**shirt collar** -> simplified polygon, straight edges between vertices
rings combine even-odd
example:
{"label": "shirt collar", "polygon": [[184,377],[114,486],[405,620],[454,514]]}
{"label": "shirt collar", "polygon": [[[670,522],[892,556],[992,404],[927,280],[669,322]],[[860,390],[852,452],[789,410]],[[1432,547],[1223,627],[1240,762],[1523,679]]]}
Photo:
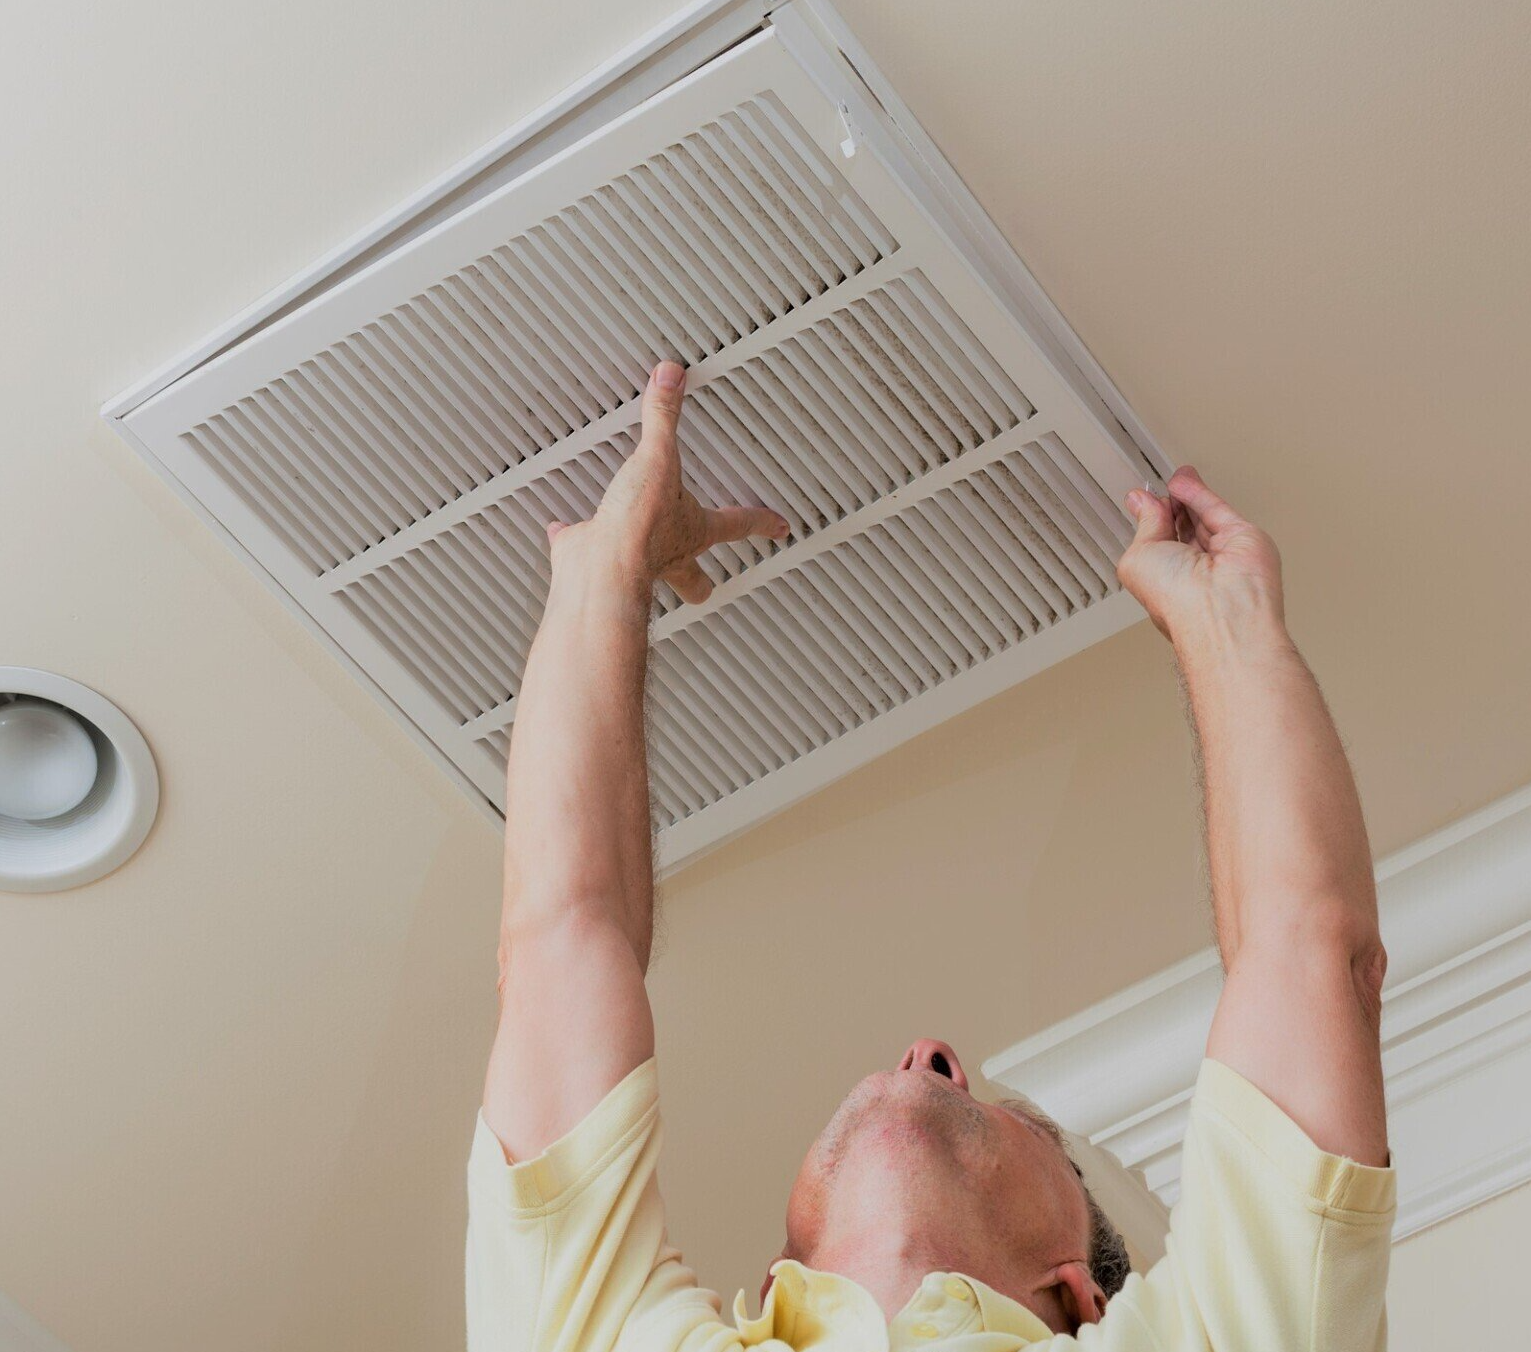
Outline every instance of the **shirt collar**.
{"label": "shirt collar", "polygon": [[876,1300],[857,1283],[839,1274],[817,1271],[790,1259],[781,1259],[769,1269],[774,1278],[757,1318],[747,1317],[744,1290],[739,1290],[734,1303],[734,1317],[742,1342],[747,1348],[774,1338],[795,1349],[812,1347],[815,1352],[863,1352],[867,1349],[887,1348],[887,1328]]}
{"label": "shirt collar", "polygon": [[812,1347],[817,1352],[882,1348],[912,1346],[966,1332],[1008,1333],[1025,1343],[1046,1341],[1054,1334],[1031,1310],[977,1280],[958,1273],[929,1273],[891,1324],[885,1322],[879,1305],[859,1284],[838,1274],[817,1271],[787,1258],[772,1265],[773,1281],[758,1317],[748,1318],[742,1289],[734,1301],[734,1317],[743,1344],[750,1348],[775,1337],[794,1349]]}
{"label": "shirt collar", "polygon": [[1008,1333],[1028,1342],[1042,1342],[1053,1338],[1055,1334],[1038,1315],[1017,1301],[996,1291],[975,1279],[963,1278],[974,1290],[982,1315],[982,1326],[986,1331]]}

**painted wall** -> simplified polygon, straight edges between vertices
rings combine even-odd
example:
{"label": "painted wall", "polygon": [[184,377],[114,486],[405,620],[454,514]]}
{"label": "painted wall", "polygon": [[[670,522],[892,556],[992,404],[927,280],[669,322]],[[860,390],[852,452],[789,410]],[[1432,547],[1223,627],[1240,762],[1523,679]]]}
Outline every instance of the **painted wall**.
{"label": "painted wall", "polygon": [[1512,1348],[1526,1345],[1527,1331],[1523,1294],[1525,1278],[1526,1240],[1531,1231],[1531,1187],[1524,1186],[1408,1239],[1394,1251],[1389,1290],[1390,1339],[1393,1352],[1427,1352],[1442,1348]]}

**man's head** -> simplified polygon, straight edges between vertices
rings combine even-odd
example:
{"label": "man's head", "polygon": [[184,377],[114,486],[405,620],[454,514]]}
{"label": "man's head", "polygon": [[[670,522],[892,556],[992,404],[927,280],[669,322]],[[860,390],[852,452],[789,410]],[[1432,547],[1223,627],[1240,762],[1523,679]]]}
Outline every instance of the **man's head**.
{"label": "man's head", "polygon": [[960,1271],[1017,1300],[1061,1333],[1098,1319],[1107,1299],[1125,1280],[1128,1262],[1120,1238],[1086,1191],[1055,1123],[1019,1099],[991,1104],[973,1098],[957,1054],[944,1043],[923,1039],[909,1047],[895,1069],[870,1074],[850,1091],[805,1157],[789,1200],[785,1256],[859,1280],[888,1311],[896,1311],[928,1271]]}

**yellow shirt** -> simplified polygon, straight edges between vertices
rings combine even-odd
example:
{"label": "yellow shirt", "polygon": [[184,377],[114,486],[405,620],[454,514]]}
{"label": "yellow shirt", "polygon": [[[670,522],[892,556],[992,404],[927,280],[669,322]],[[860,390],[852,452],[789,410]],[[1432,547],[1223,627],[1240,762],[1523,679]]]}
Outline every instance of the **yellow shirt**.
{"label": "yellow shirt", "polygon": [[702,1289],[667,1239],[656,1175],[661,1131],[653,1060],[632,1071],[580,1124],[538,1157],[512,1165],[480,1116],[470,1157],[466,1289],[469,1352],[914,1352],[1006,1352],[1043,1345],[1052,1352],[1372,1352],[1385,1346],[1384,1299],[1395,1197],[1395,1174],[1325,1153],[1253,1085],[1217,1061],[1203,1061],[1192,1103],[1182,1162],[1182,1195],[1172,1214],[1167,1255],[1146,1274],[1133,1274],[1109,1304],[1103,1320],[1074,1337],[1053,1335],[1026,1307],[959,1273],[932,1273],[890,1324],[869,1293],[847,1278],[780,1261],[760,1316],[748,1318],[741,1291],[727,1325],[717,1295]]}

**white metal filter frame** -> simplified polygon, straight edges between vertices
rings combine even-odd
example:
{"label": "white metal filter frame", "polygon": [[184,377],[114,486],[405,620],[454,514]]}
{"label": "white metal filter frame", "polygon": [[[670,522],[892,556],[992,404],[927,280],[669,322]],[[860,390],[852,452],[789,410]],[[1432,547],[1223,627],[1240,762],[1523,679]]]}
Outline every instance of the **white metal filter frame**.
{"label": "white metal filter frame", "polygon": [[[512,702],[485,689],[506,654],[486,616],[535,625],[535,605],[496,597],[490,548],[525,551],[520,538],[470,537],[528,492],[547,517],[592,503],[637,419],[634,340],[602,350],[590,335],[618,331],[569,267],[616,264],[615,231],[655,244],[642,269],[684,250],[653,223],[666,193],[689,194],[733,251],[699,235],[692,262],[747,284],[728,297],[670,268],[671,310],[727,330],[690,352],[690,459],[717,495],[741,496],[726,471],[763,455],[772,432],[749,422],[768,406],[809,430],[849,427],[852,404],[888,423],[896,405],[916,441],[957,440],[940,464],[885,465],[881,486],[856,485],[820,446],[826,501],[775,504],[797,517],[798,534],[785,550],[742,550],[708,564],[719,587],[706,607],[663,613],[656,629],[655,687],[672,680],[681,653],[702,703],[695,728],[677,724],[673,703],[657,700],[655,774],[662,860],[674,865],[920,731],[1137,618],[1109,572],[1126,530],[1116,503],[1164,461],[1127,434],[1070,355],[1082,351],[951,174],[884,87],[874,97],[831,12],[793,0],[752,33],[750,6],[706,3],[628,56],[628,69],[532,120],[526,144],[610,106],[626,81],[658,92],[447,213],[452,181],[156,378],[108,406],[106,415],[251,561],[487,804],[498,805]],[[363,419],[362,357],[397,377],[461,429],[464,455],[525,430],[485,392],[499,375],[519,382],[518,409],[547,434],[471,477],[432,486],[408,463],[391,479],[360,463],[331,467],[312,448],[314,423],[357,443],[381,421]],[[867,578],[940,568],[958,598],[944,614],[919,599],[912,623],[947,652],[945,670],[918,675],[922,654],[899,649],[898,633],[841,624],[843,639],[783,635],[782,627],[855,591],[834,573],[858,551],[875,551],[850,570]],[[513,352],[474,307],[537,294],[573,321],[547,340],[567,378],[550,400],[534,387],[527,344]],[[791,695],[782,707],[746,673],[720,673],[694,650],[721,623],[768,657],[796,638],[805,673],[772,672]],[[1064,538],[1041,534],[1026,576],[972,543],[1005,545],[993,494],[1012,525],[1026,512],[1065,520]],[[290,444],[290,475],[252,478],[248,443]],[[816,471],[777,469],[743,495],[782,497]],[[836,375],[834,361],[866,364],[860,348],[879,350],[882,373]],[[458,571],[450,586],[418,572],[433,549]],[[797,217],[748,231],[753,211],[796,204]],[[332,479],[330,502],[304,502],[303,477]],[[959,389],[949,408],[926,367],[943,365]],[[1008,639],[998,628],[1016,598],[1026,618]],[[327,394],[293,376],[324,363]],[[887,624],[900,598],[866,593]],[[778,302],[744,315],[752,285]],[[893,391],[886,418],[866,389]],[[453,180],[494,182],[489,164]],[[730,47],[703,63],[701,39]],[[650,332],[647,355],[678,334]],[[427,672],[407,649],[438,654]],[[700,67],[671,80],[666,62]],[[592,386],[580,361],[608,372]]]}

